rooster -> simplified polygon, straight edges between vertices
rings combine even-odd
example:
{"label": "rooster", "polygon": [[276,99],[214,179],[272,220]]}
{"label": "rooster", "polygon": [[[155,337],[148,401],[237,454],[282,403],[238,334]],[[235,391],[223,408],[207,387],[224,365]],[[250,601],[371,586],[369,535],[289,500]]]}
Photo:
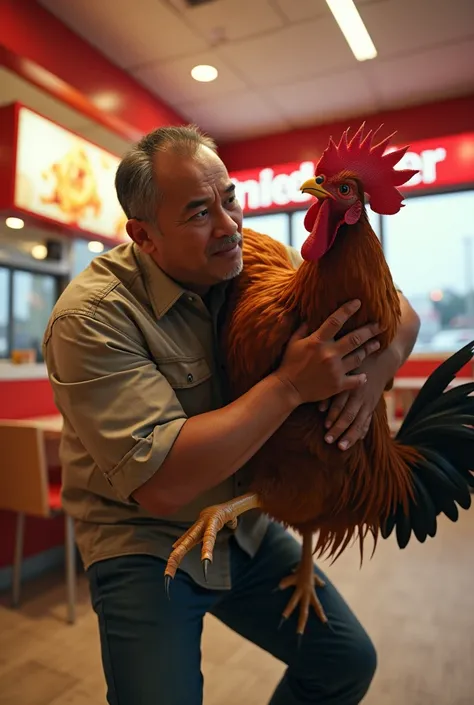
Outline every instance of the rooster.
{"label": "rooster", "polygon": [[[387,539],[395,529],[398,547],[405,548],[413,534],[420,543],[436,534],[439,513],[456,522],[459,508],[470,508],[474,444],[474,384],[470,383],[445,392],[457,372],[474,357],[474,342],[448,359],[431,375],[410,409],[395,439],[390,432],[384,397],[377,403],[368,434],[345,453],[325,441],[324,415],[316,403],[299,406],[248,463],[251,480],[250,492],[229,502],[203,510],[197,522],[176,542],[165,571],[167,590],[183,556],[201,541],[205,573],[211,561],[216,533],[225,525],[235,528],[238,515],[255,507],[302,535],[302,560],[296,572],[282,581],[279,588],[296,587],[282,617],[287,619],[299,604],[298,634],[303,634],[310,605],[323,622],[327,620],[314,588],[323,585],[313,571],[312,554],[337,558],[353,540],[359,540],[362,560],[364,541],[370,533],[375,547],[379,536]],[[371,228],[365,209],[365,193],[370,197],[370,206],[376,213],[390,215],[401,210],[403,197],[396,187],[405,183],[417,172],[394,169],[408,148],[385,151],[393,135],[375,144],[373,132],[365,134],[363,125],[350,140],[347,129],[338,144],[331,139],[316,168],[316,175],[300,187],[317,198],[306,214],[304,225],[309,234],[302,248],[303,262],[296,271],[290,264],[285,246],[270,238],[247,229],[244,233],[244,271],[233,285],[223,337],[233,399],[239,397],[279,365],[290,336],[304,320],[313,332],[344,302],[358,298],[362,304],[340,335],[373,321],[379,322],[383,331],[378,337],[383,351],[394,338],[401,315],[399,298],[379,241]],[[313,534],[318,536],[313,551]]]}

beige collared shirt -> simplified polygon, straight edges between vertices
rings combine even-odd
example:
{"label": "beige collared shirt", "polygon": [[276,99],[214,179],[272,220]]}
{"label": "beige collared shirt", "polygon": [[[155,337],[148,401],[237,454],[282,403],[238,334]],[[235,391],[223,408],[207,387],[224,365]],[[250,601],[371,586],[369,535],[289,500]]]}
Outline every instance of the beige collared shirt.
{"label": "beige collared shirt", "polygon": [[[219,408],[227,403],[225,370],[218,346],[219,314],[225,301],[226,284],[213,286],[207,308],[199,296],[180,287],[131,242],[94,259],[90,266],[71,282],[54,307],[44,338],[44,355],[57,406],[64,418],[61,457],[63,469],[63,503],[66,511],[75,518],[77,543],[86,568],[96,561],[121,555],[143,553],[167,559],[174,541],[194,521],[203,507],[228,500],[243,493],[247,485],[243,470],[202,495],[174,516],[162,518],[150,515],[132,499],[133,492],[158,471],[188,417]],[[185,557],[181,567],[198,583],[214,589],[230,588],[230,571],[228,545],[230,530],[224,529],[219,535],[207,584],[203,579],[198,546]],[[268,519],[256,510],[241,516],[235,536],[243,550],[254,556],[266,531]],[[290,249],[289,254],[296,267],[301,260],[298,253]]]}

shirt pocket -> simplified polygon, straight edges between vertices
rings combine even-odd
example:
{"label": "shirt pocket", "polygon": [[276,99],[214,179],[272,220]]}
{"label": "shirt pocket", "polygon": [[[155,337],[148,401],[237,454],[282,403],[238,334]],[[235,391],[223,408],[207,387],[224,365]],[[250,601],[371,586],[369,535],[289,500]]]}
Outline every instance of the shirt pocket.
{"label": "shirt pocket", "polygon": [[193,358],[180,357],[157,360],[157,367],[173,389],[185,412],[189,417],[215,409],[215,401],[213,397],[212,371],[205,357]]}

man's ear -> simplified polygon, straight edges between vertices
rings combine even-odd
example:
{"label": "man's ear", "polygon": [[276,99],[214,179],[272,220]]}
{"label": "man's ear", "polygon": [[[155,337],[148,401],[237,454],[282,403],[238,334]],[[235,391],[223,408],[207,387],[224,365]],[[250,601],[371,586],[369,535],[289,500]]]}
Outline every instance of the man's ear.
{"label": "man's ear", "polygon": [[149,231],[150,227],[146,222],[135,219],[129,219],[126,224],[126,229],[129,236],[143,252],[149,254],[153,253],[156,248],[152,238],[150,236]]}

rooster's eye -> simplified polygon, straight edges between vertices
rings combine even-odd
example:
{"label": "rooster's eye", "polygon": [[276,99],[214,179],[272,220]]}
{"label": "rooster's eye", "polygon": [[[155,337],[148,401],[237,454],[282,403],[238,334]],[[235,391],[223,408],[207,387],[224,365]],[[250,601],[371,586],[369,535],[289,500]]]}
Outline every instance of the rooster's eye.
{"label": "rooster's eye", "polygon": [[320,185],[325,181],[325,177],[323,175],[319,175],[315,178],[315,182],[319,185]]}
{"label": "rooster's eye", "polygon": [[338,189],[340,194],[344,196],[348,195],[350,192],[350,186],[347,184],[341,184]]}

